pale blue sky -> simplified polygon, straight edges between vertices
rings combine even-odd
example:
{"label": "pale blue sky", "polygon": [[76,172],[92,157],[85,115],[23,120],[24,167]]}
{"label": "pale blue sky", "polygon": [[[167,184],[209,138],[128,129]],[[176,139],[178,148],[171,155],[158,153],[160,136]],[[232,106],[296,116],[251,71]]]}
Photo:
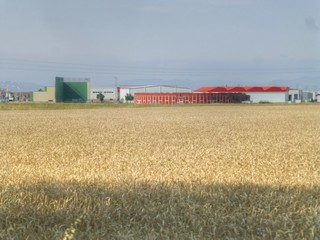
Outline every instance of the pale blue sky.
{"label": "pale blue sky", "polygon": [[133,84],[142,82],[174,84],[194,86],[221,84],[227,85],[238,84],[267,84],[273,82],[277,84],[301,81],[320,81],[320,49],[319,45],[320,23],[320,0],[314,0],[149,0],[53,0],[0,0],[0,81],[34,82],[43,85],[53,84],[55,75],[73,77],[90,77],[94,86],[113,86],[114,76],[118,77],[120,83]]}

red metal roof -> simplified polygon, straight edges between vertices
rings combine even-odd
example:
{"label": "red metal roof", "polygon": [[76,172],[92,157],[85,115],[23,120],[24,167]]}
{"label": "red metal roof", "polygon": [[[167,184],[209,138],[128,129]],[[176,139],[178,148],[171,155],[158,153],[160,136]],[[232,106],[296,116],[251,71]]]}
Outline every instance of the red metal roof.
{"label": "red metal roof", "polygon": [[229,86],[225,87],[219,86],[204,86],[206,87],[202,87],[194,91],[195,92],[284,92],[288,91],[288,87],[284,86],[240,86],[242,87],[236,86]]}

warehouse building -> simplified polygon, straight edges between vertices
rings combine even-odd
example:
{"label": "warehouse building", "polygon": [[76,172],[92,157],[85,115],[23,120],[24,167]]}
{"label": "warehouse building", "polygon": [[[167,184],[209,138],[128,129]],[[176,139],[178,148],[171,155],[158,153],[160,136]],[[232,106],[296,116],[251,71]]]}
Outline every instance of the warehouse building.
{"label": "warehouse building", "polygon": [[221,103],[239,103],[250,100],[248,95],[241,93],[186,93],[179,92],[175,93],[134,93],[134,103],[137,104],[200,104]]}
{"label": "warehouse building", "polygon": [[180,93],[187,92],[191,93],[193,91],[189,88],[186,88],[182,87],[167,85],[147,85],[145,86],[124,86],[120,87],[120,91],[119,96],[121,102],[126,102],[126,95],[130,95],[135,96],[135,93]]}
{"label": "warehouse building", "polygon": [[202,87],[196,90],[195,91],[195,92],[200,93],[242,93],[246,94],[250,96],[250,101],[254,103],[265,102],[276,103],[287,102],[288,100],[288,87],[282,86],[266,86],[262,87],[258,86],[244,86],[246,87],[234,86],[227,87],[219,86],[210,86],[208,87]]}
{"label": "warehouse building", "polygon": [[70,78],[56,77],[56,81],[55,86],[56,90],[55,93],[56,102],[85,102],[89,101],[90,97],[90,79],[86,78]]}
{"label": "warehouse building", "polygon": [[39,91],[35,91],[31,93],[31,101],[36,102],[87,102],[90,98],[90,80],[86,78],[70,78],[56,77],[55,86],[45,87],[44,90]]}
{"label": "warehouse building", "polygon": [[100,93],[104,95],[104,100],[110,101],[117,100],[118,100],[118,96],[119,96],[118,92],[118,88],[98,88],[96,89],[91,89],[90,94],[90,100],[93,101],[97,101],[97,95]]}

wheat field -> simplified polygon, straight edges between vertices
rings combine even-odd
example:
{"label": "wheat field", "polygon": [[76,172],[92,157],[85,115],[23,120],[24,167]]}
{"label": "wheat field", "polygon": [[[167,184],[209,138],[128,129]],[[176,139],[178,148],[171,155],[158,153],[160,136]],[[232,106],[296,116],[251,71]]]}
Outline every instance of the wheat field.
{"label": "wheat field", "polygon": [[320,105],[239,105],[221,106],[217,105],[196,107],[116,108],[103,109],[0,111],[0,239],[320,239]]}

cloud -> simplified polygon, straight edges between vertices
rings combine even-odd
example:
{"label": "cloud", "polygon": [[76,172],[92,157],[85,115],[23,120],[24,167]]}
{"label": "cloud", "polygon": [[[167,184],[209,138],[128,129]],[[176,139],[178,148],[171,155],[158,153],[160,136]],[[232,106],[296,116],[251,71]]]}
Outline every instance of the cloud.
{"label": "cloud", "polygon": [[315,21],[313,17],[310,16],[306,18],[305,21],[306,27],[312,32],[318,32],[319,30],[319,28]]}

